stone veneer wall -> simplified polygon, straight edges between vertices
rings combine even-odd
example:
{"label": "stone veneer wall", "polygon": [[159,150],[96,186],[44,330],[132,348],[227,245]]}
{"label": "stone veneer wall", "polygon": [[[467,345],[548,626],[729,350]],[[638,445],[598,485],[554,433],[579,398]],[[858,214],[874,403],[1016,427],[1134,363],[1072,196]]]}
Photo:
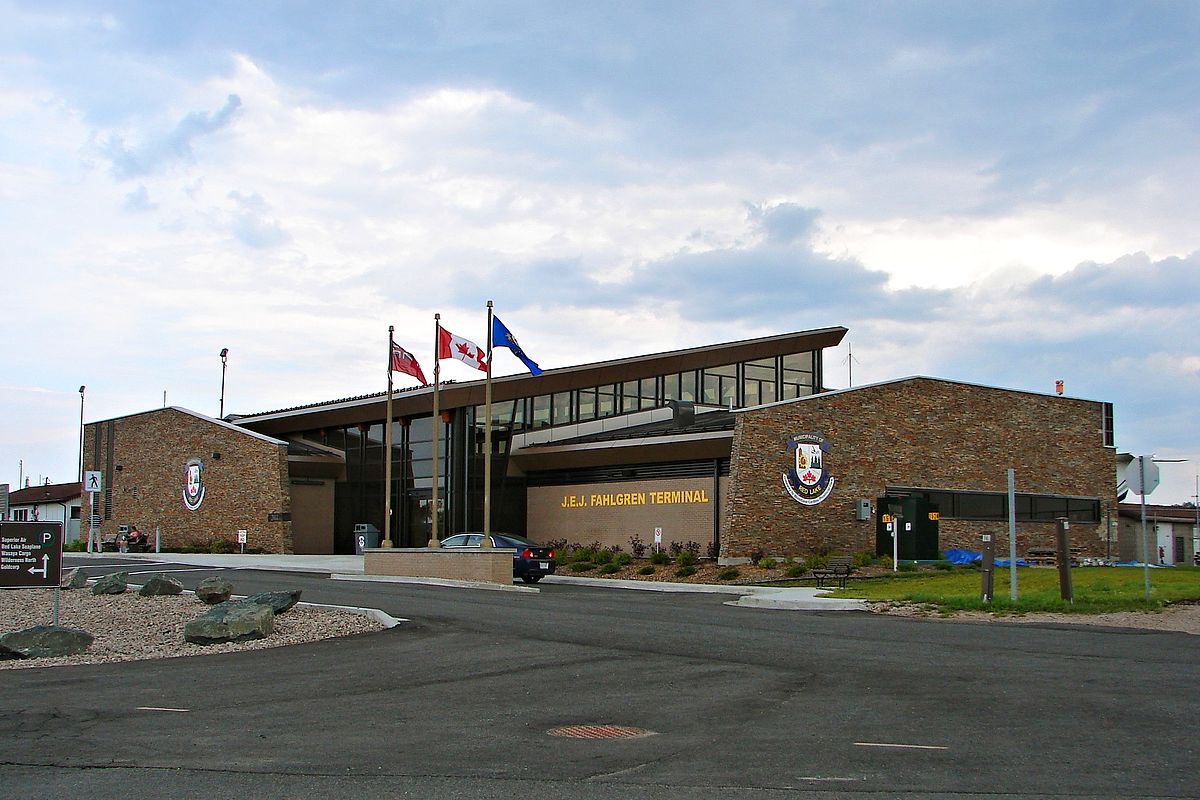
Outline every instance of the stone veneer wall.
{"label": "stone veneer wall", "polygon": [[[1071,523],[1071,540],[1089,555],[1104,555],[1105,514],[1116,516],[1116,450],[1103,445],[1103,403],[984,387],[926,378],[915,378],[858,389],[819,395],[738,413],[732,454],[729,495],[722,516],[721,559],[743,558],[756,549],[772,555],[805,555],[820,551],[847,553],[875,549],[876,520],[856,521],[855,500],[866,497],[873,505],[889,485],[934,489],[1007,492],[1007,468],[1015,468],[1017,492],[1101,498],[1101,524]],[[824,435],[831,446],[824,466],[837,479],[832,494],[820,505],[806,507],[792,499],[784,488],[783,477],[792,462],[787,439],[798,432]],[[979,550],[982,532],[995,535],[998,558],[1008,553],[1007,523],[941,519],[938,547]],[[1054,546],[1054,522],[1018,523],[1018,554],[1033,546]]]}
{"label": "stone veneer wall", "polygon": [[[84,469],[102,471],[105,484],[111,491],[111,519],[104,519],[104,494],[97,495],[96,513],[102,515],[101,535],[115,535],[120,524],[135,524],[153,540],[155,527],[160,527],[162,547],[206,546],[215,538],[228,539],[237,550],[237,530],[247,530],[247,547],[275,553],[292,552],[291,522],[285,521],[268,522],[268,514],[290,514],[287,445],[276,443],[221,422],[174,408],[167,408],[85,426]],[[201,460],[205,496],[196,512],[184,506],[185,466],[192,457]],[[112,466],[107,465],[110,433],[112,438]],[[100,432],[97,452],[96,431]]]}

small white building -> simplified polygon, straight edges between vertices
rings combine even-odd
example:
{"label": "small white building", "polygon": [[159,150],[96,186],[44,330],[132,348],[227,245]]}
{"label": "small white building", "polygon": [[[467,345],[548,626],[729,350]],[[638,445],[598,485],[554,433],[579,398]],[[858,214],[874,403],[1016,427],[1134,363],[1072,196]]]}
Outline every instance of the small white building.
{"label": "small white building", "polygon": [[79,538],[81,511],[81,485],[78,481],[73,483],[47,484],[27,487],[11,492],[9,496],[9,521],[26,521],[63,522],[64,542],[72,542]]}
{"label": "small white building", "polygon": [[[1146,537],[1150,546],[1149,563],[1163,565],[1193,565],[1195,560],[1200,533],[1197,529],[1197,509],[1190,506],[1168,506],[1147,504],[1145,508],[1146,520]],[[1141,515],[1141,503],[1120,503],[1119,508],[1118,548],[1120,561],[1142,561]]]}

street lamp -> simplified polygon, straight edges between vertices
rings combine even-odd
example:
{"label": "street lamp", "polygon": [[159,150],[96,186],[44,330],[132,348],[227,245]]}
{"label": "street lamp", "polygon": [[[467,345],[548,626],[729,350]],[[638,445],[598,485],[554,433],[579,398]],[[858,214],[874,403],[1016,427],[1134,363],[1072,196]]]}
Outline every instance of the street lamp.
{"label": "street lamp", "polygon": [[78,390],[80,395],[80,429],[79,452],[79,465],[78,478],[82,485],[83,479],[83,469],[84,463],[83,458],[84,436],[84,402],[86,385],[81,385]]}
{"label": "street lamp", "polygon": [[228,348],[222,348],[219,355],[220,355],[222,366],[222,373],[219,417],[223,419],[224,415],[223,408],[224,404],[225,382],[226,367],[228,354]]}

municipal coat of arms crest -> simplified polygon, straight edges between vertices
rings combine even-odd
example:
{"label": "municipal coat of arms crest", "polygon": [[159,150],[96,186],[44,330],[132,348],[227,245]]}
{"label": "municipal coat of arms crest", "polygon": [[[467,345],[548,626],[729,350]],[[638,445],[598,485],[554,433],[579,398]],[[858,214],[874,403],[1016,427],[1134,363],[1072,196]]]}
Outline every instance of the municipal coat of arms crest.
{"label": "municipal coat of arms crest", "polygon": [[802,433],[788,437],[787,445],[792,458],[792,465],[783,476],[785,489],[794,500],[805,505],[816,505],[824,501],[831,494],[835,481],[834,477],[829,473],[826,462],[830,444],[820,434]]}

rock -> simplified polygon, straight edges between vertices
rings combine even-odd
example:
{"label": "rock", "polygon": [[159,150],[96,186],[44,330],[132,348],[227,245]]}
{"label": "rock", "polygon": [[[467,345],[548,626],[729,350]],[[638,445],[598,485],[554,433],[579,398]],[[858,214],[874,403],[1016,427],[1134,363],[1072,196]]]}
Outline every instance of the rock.
{"label": "rock", "polygon": [[211,577],[202,580],[195,591],[196,596],[208,605],[215,605],[227,601],[232,593],[233,589],[232,583],[226,579],[218,577]]}
{"label": "rock", "polygon": [[88,581],[86,574],[79,568],[74,568],[63,574],[60,587],[64,589],[73,589],[86,588]]}
{"label": "rock", "polygon": [[0,636],[0,659],[55,657],[77,654],[87,649],[94,640],[92,635],[84,631],[56,626],[39,625],[24,630],[10,633]]}
{"label": "rock", "polygon": [[105,576],[96,580],[92,587],[92,594],[96,595],[109,594],[120,594],[125,592],[127,588],[128,576],[128,572],[117,572]]}
{"label": "rock", "polygon": [[275,614],[280,614],[290,609],[299,602],[302,590],[285,591],[264,592],[246,598],[237,602],[249,605],[269,605]]}
{"label": "rock", "polygon": [[184,639],[189,642],[204,645],[264,638],[273,632],[274,613],[269,605],[233,603],[216,606],[185,625],[184,630]]}
{"label": "rock", "polygon": [[144,583],[139,591],[139,595],[146,596],[179,595],[183,590],[183,586],[180,582],[163,574],[153,576]]}

